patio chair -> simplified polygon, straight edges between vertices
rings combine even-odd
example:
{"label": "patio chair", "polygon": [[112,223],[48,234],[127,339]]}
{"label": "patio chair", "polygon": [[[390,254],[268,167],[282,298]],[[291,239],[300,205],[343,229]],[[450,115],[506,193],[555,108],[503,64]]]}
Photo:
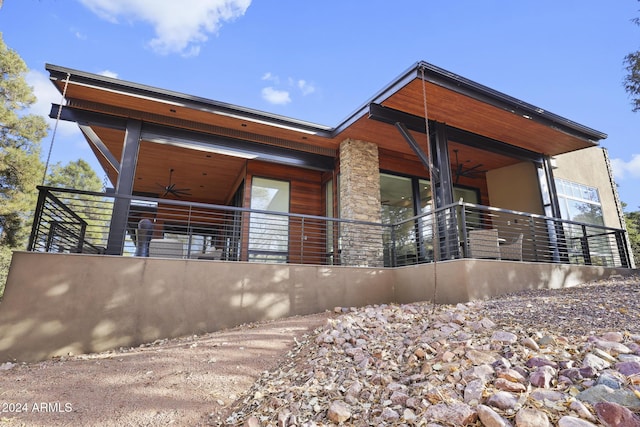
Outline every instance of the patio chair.
{"label": "patio chair", "polygon": [[184,247],[183,242],[177,239],[167,239],[151,239],[149,247],[149,256],[152,257],[175,258],[184,258]]}
{"label": "patio chair", "polygon": [[222,253],[222,249],[217,249],[213,246],[208,246],[204,252],[192,252],[190,256],[191,259],[216,260],[220,260]]}
{"label": "patio chair", "polygon": [[500,245],[500,249],[501,259],[513,260],[522,261],[523,259],[522,253],[523,241],[523,235],[521,232],[519,235],[513,242]]}
{"label": "patio chair", "polygon": [[469,247],[470,257],[478,259],[501,259],[499,244],[498,229],[479,229],[477,230],[470,230],[468,234],[469,238]]}

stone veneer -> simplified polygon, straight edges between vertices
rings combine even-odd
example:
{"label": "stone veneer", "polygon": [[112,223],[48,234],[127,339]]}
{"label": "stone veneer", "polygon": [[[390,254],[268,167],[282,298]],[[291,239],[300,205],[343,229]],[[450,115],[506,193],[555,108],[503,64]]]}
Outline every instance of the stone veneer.
{"label": "stone veneer", "polygon": [[[380,187],[378,148],[376,144],[358,140],[347,139],[340,144],[340,218],[377,223],[381,223]],[[372,225],[343,223],[341,227],[341,257],[344,265],[378,267],[383,266],[383,231],[380,227]]]}

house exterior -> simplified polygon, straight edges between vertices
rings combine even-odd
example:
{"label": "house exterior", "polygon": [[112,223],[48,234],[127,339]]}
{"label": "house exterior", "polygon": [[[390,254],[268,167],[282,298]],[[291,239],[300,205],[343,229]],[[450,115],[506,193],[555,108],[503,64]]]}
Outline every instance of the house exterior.
{"label": "house exterior", "polygon": [[[560,287],[615,274],[632,274],[634,266],[625,233],[624,221],[605,150],[597,145],[607,135],[424,62],[418,61],[333,128],[202,98],[53,65],[45,67],[67,103],[52,106],[50,117],[77,123],[113,187],[101,195],[42,187],[28,251],[15,254],[0,315],[0,326],[32,325],[0,341],[0,355],[36,359],[68,350],[93,351],[157,338],[218,329],[248,321],[315,312],[336,306],[427,300],[452,303],[530,287]],[[59,311],[48,309],[28,295],[64,298],[70,312],[83,302],[82,323],[92,327],[66,326]],[[57,343],[44,350],[25,340],[26,331],[43,321],[63,325],[35,336],[58,336]],[[28,323],[17,312],[41,313]],[[88,334],[96,337],[80,342],[73,337]]]}

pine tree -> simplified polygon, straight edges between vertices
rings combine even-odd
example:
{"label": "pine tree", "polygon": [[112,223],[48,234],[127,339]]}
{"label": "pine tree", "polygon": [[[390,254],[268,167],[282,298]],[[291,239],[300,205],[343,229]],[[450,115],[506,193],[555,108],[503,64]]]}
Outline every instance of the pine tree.
{"label": "pine tree", "polygon": [[[625,66],[628,73],[624,80],[624,86],[626,91],[632,98],[633,111],[636,112],[640,111],[640,51],[636,51],[625,56],[624,61]],[[633,21],[636,25],[640,25],[640,18],[634,18]]]}
{"label": "pine tree", "polygon": [[102,191],[102,182],[96,173],[85,160],[79,159],[64,165],[57,163],[52,166],[46,180],[46,185],[59,188],[68,188],[87,191],[98,192]]}
{"label": "pine tree", "polygon": [[640,263],[640,212],[631,212],[629,213],[625,213],[625,220],[627,227],[627,231],[632,253],[636,262],[636,264]]}
{"label": "pine tree", "polygon": [[4,285],[12,250],[25,248],[30,229],[31,219],[37,198],[37,186],[42,176],[44,167],[40,158],[40,140],[47,135],[47,124],[43,117],[25,113],[36,100],[33,90],[27,83],[25,77],[28,67],[17,53],[6,46],[0,32],[0,288]]}

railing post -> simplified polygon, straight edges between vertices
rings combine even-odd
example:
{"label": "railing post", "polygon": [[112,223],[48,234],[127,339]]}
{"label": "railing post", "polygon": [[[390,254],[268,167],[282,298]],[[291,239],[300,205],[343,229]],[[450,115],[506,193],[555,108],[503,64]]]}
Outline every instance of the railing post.
{"label": "railing post", "polygon": [[85,222],[81,223],[81,229],[78,241],[78,244],[76,249],[77,253],[82,253],[83,251],[83,247],[85,239],[87,225]]}
{"label": "railing post", "polygon": [[463,246],[463,258],[470,258],[469,254],[468,241],[467,231],[466,214],[466,208],[464,204],[460,203],[461,227],[461,235]]}
{"label": "railing post", "polygon": [[565,229],[563,225],[561,220],[559,221],[556,220],[556,235],[560,237],[559,241],[563,244],[559,247],[559,251],[561,256],[560,260],[561,264],[563,262],[570,263],[569,256],[569,246],[567,236],[565,232]]}
{"label": "railing post", "polygon": [[582,232],[582,236],[580,240],[581,244],[582,254],[584,259],[585,265],[592,265],[592,261],[591,259],[588,239],[586,226],[582,224],[581,228]]}
{"label": "railing post", "polygon": [[38,186],[39,193],[36,207],[33,220],[31,232],[28,243],[27,247],[27,251],[33,251],[36,237],[40,228],[43,210],[48,190]]}
{"label": "railing post", "polygon": [[529,217],[529,221],[531,233],[531,240],[533,249],[534,257],[535,262],[539,262],[538,251],[537,239],[536,235],[537,236],[535,228],[535,221],[533,217]]}
{"label": "railing post", "polygon": [[391,261],[391,267],[396,267],[397,265],[396,241],[396,232],[395,225],[391,225],[391,229],[390,233],[391,241],[390,255]]}
{"label": "railing post", "polygon": [[619,255],[621,260],[622,268],[630,268],[631,262],[630,264],[630,259],[629,254],[627,248],[625,233],[623,230],[615,231],[615,237]]}
{"label": "railing post", "polygon": [[191,224],[192,212],[192,207],[193,206],[189,205],[187,222],[186,227],[188,239],[187,237],[187,253],[186,258],[189,259],[191,258],[192,245],[193,241],[193,228]]}
{"label": "railing post", "polygon": [[[304,263],[304,255],[305,235],[305,217],[301,218],[301,223],[300,244],[300,259],[301,263]],[[291,221],[289,221],[289,231],[291,228]]]}
{"label": "railing post", "polygon": [[58,227],[58,222],[56,221],[51,221],[49,231],[45,245],[45,252],[50,252],[50,251],[56,231]]}

